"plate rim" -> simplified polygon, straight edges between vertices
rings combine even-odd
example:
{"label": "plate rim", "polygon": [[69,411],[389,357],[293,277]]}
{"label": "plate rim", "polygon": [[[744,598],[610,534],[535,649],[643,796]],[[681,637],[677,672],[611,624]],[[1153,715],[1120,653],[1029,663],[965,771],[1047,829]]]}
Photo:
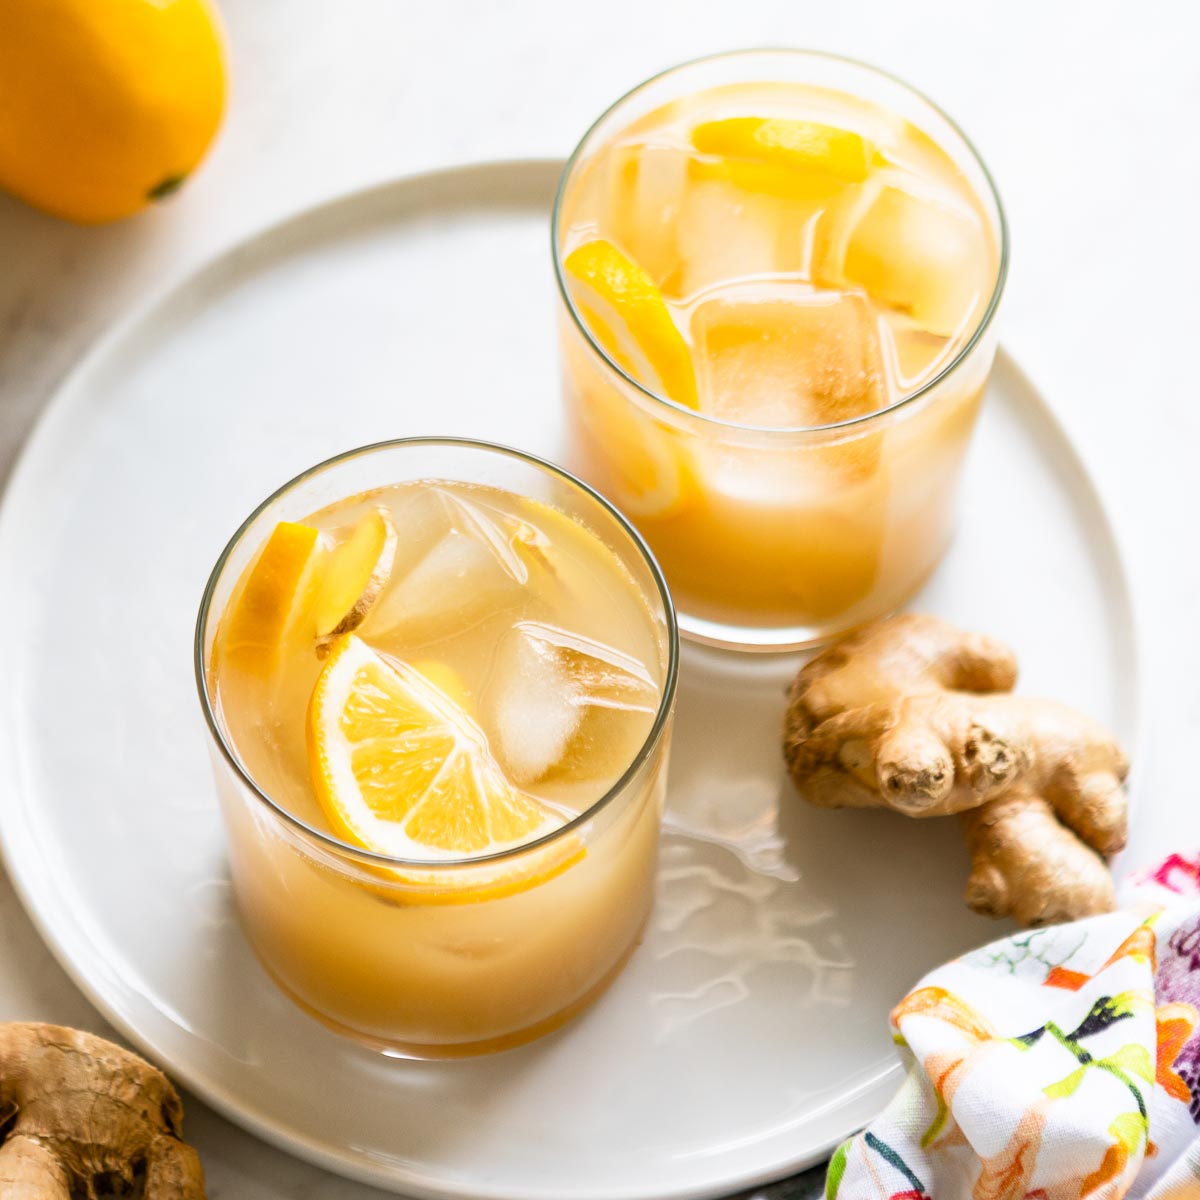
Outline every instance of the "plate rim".
{"label": "plate rim", "polygon": [[[69,939],[60,936],[39,902],[30,863],[42,864],[46,857],[27,858],[22,870],[13,825],[29,845],[36,845],[35,834],[25,828],[21,807],[5,804],[0,822],[0,857],[20,903],[47,949],[75,986],[118,1034],[221,1116],[278,1149],[347,1179],[432,1200],[562,1200],[561,1191],[472,1180],[468,1186],[450,1185],[405,1163],[402,1167],[377,1164],[345,1147],[335,1151],[241,1099],[202,1066],[183,1065],[152,1036],[139,1031],[126,1020],[118,1003],[77,964]],[[549,186],[563,167],[564,158],[541,156],[471,160],[406,173],[334,194],[283,213],[211,249],[199,262],[168,278],[107,327],[53,386],[0,494],[0,563],[14,534],[18,504],[54,447],[58,427],[68,420],[90,380],[158,312],[239,255],[344,206],[368,205],[392,192],[468,176],[544,172]],[[1127,632],[1131,758],[1138,763],[1145,738],[1145,670],[1136,591],[1119,533],[1097,483],[1069,429],[1005,343],[997,348],[997,363],[1035,403],[1031,408],[1073,477],[1063,488],[1084,499],[1096,526],[1092,541],[1104,547],[1117,588],[1113,595],[1114,615]],[[708,1200],[785,1177],[821,1162],[858,1124],[864,1097],[893,1091],[902,1068],[897,1062],[836,1103],[857,1117],[840,1137],[749,1171],[730,1173],[690,1186],[597,1191],[585,1184],[572,1189],[569,1200]],[[12,725],[0,725],[0,766],[6,779],[19,788],[21,772],[17,763],[22,739]],[[10,585],[0,573],[0,612],[9,602]]]}

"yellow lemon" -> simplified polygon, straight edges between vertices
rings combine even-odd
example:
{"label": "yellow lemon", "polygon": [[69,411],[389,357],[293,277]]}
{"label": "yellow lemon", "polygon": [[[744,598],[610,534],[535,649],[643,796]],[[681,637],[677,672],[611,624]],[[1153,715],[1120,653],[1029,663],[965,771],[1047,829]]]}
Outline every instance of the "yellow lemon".
{"label": "yellow lemon", "polygon": [[482,729],[430,678],[409,665],[383,657],[352,633],[334,645],[309,702],[306,732],[312,782],[320,805],[334,830],[349,842],[397,857],[425,859],[478,856],[510,848],[554,830],[564,822],[560,816],[513,787],[493,757]]}
{"label": "yellow lemon", "polygon": [[50,214],[83,223],[99,223],[124,218],[177,189],[201,160],[220,123],[225,97],[225,61],[219,20],[210,0],[5,0],[0,7],[0,187]]}
{"label": "yellow lemon", "polygon": [[691,508],[702,496],[693,457],[679,434],[656,423],[623,394],[599,382],[583,389],[578,402],[579,418],[586,431],[587,452],[600,476],[597,482],[626,513],[635,519],[666,520]]}
{"label": "yellow lemon", "polygon": [[292,522],[279,523],[236,585],[236,590],[217,640],[218,670],[233,669],[267,682],[279,667],[284,646],[295,636],[313,636],[316,630],[310,629],[312,604],[321,587],[320,567],[324,553],[317,528]]}
{"label": "yellow lemon", "polygon": [[394,558],[397,533],[385,509],[376,509],[346,528],[324,533],[310,525],[281,521],[239,579],[217,642],[219,656],[218,669],[232,668],[268,683],[278,669],[286,650],[300,640],[323,643],[358,626],[385,588]]}
{"label": "yellow lemon", "polygon": [[607,240],[597,239],[576,247],[564,260],[572,296],[590,330],[618,365],[645,386],[693,409],[697,406],[695,374],[688,348],[672,317],[663,296],[646,271]]}
{"label": "yellow lemon", "polygon": [[[599,238],[578,247],[563,260],[573,297],[588,328],[616,363],[649,388],[695,410],[698,406],[696,379],[690,352],[664,299],[646,271],[610,242]],[[680,435],[656,422],[621,391],[598,381],[581,388],[580,415],[589,432],[589,441],[619,505],[635,517],[667,518],[689,506],[698,494],[694,471]],[[578,373],[586,380],[585,368]]]}
{"label": "yellow lemon", "polygon": [[847,183],[863,182],[869,175],[873,149],[860,134],[815,122],[778,118],[737,117],[702,123],[692,131],[692,144],[700,153],[759,165],[801,171],[819,171]]}
{"label": "yellow lemon", "polygon": [[323,571],[323,578],[315,604],[315,632],[318,637],[336,636],[358,627],[380,597],[390,577],[395,557],[397,534],[389,512],[381,507],[366,514],[352,525],[331,535],[332,544]]}

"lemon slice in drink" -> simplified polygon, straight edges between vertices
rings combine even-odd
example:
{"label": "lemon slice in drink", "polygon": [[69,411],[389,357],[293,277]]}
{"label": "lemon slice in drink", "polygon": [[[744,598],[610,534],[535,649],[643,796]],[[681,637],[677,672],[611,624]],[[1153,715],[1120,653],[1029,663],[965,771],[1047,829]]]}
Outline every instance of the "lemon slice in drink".
{"label": "lemon slice in drink", "polygon": [[820,172],[846,183],[860,183],[869,176],[873,152],[870,143],[857,133],[812,121],[778,118],[737,117],[702,123],[692,130],[691,141],[696,150],[703,154],[771,167],[803,172]]}
{"label": "lemon slice in drink", "polygon": [[387,584],[395,557],[397,534],[389,513],[381,507],[365,514],[349,528],[335,532],[322,572],[322,579],[314,610],[315,632],[318,637],[333,637],[350,631],[362,623]]}
{"label": "lemon slice in drink", "polygon": [[597,239],[578,246],[564,260],[572,296],[590,330],[617,364],[645,387],[688,407],[697,407],[696,380],[689,350],[673,319],[662,294],[645,270],[609,241]]}
{"label": "lemon slice in drink", "polygon": [[220,668],[237,670],[266,681],[277,669],[285,646],[296,636],[304,636],[308,631],[313,599],[319,587],[324,554],[320,533],[315,527],[285,521],[278,524],[239,581],[216,642]]}
{"label": "lemon slice in drink", "polygon": [[[564,261],[573,296],[590,330],[616,363],[649,388],[693,409],[698,406],[696,382],[690,352],[671,316],[665,300],[646,272],[611,243],[601,239],[580,245]],[[617,503],[634,517],[666,519],[689,507],[699,494],[693,467],[679,435],[656,422],[618,388],[593,378],[587,365],[572,373],[580,390],[581,417]]]}
{"label": "lemon slice in drink", "polygon": [[396,533],[388,514],[381,508],[363,516],[351,526],[325,534],[313,525],[280,521],[239,580],[217,641],[220,667],[238,670],[266,682],[279,668],[285,652],[299,641],[330,637],[358,626],[385,587],[395,553]]}
{"label": "lemon slice in drink", "polygon": [[561,817],[511,785],[492,756],[482,729],[426,675],[403,663],[383,657],[351,633],[336,641],[310,698],[306,730],[311,776],[317,798],[334,831],[350,843],[401,858],[435,860],[485,855],[508,849],[552,831],[564,822]]}
{"label": "lemon slice in drink", "polygon": [[635,408],[633,403],[607,385],[595,384],[581,388],[579,417],[587,432],[588,455],[599,473],[596,482],[624,512],[636,519],[666,520],[677,516],[692,507],[702,497],[695,466],[679,435],[663,428]]}

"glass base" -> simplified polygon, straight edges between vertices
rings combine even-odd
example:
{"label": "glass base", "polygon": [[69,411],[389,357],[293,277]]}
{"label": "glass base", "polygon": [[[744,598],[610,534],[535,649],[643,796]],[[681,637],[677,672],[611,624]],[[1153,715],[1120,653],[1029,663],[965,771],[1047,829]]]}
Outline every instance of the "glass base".
{"label": "glass base", "polygon": [[848,623],[838,623],[815,626],[800,625],[787,627],[740,627],[709,621],[678,612],[678,626],[681,637],[687,641],[719,649],[758,654],[786,653],[819,648],[871,622],[893,615],[906,603],[910,595],[888,610],[859,617]]}
{"label": "glass base", "polygon": [[684,640],[720,649],[764,654],[783,653],[818,647],[847,632],[855,626],[829,628],[798,625],[789,627],[743,627],[714,622],[691,616],[681,611],[677,615],[680,635]]}
{"label": "glass base", "polygon": [[819,624],[799,624],[787,626],[743,626],[710,620],[688,613],[677,599],[677,619],[680,636],[687,641],[720,649],[762,654],[785,653],[819,648],[865,625],[892,615],[904,607],[926,584],[945,556],[945,547],[927,571],[914,581],[910,589],[886,608],[876,611],[851,613],[839,620],[835,618]]}
{"label": "glass base", "polygon": [[644,924],[629,947],[604,977],[588,991],[565,1008],[532,1025],[498,1037],[458,1043],[424,1044],[381,1038],[349,1026],[318,1010],[299,996],[279,977],[251,941],[256,956],[272,980],[288,999],[308,1015],[335,1032],[387,1057],[418,1060],[441,1060],[465,1058],[497,1053],[524,1045],[556,1030],[569,1022],[589,1007],[609,988],[641,943],[644,931]]}

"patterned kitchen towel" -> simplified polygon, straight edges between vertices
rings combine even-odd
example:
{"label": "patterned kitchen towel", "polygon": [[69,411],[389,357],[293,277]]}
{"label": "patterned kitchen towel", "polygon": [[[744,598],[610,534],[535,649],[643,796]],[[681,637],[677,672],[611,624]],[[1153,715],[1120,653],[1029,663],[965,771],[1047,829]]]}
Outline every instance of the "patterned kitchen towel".
{"label": "patterned kitchen towel", "polygon": [[891,1024],[909,1074],[898,1095],[872,1126],[840,1147],[829,1165],[825,1193],[830,1200],[1112,1200],[1200,1200],[1200,859],[1173,855],[1155,869],[1135,877],[1122,896],[1122,911],[1003,939],[933,971],[895,1008]]}

